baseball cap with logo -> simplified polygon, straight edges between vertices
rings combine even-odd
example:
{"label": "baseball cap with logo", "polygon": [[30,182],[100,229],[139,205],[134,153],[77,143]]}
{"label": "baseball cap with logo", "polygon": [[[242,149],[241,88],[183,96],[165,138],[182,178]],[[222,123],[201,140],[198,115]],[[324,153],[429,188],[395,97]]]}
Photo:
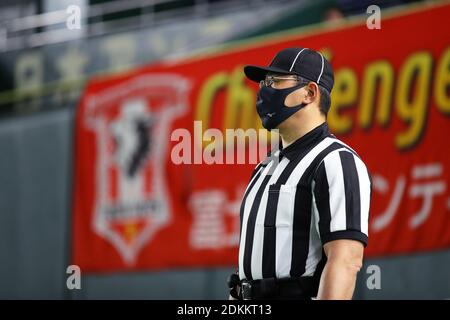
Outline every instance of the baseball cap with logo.
{"label": "baseball cap with logo", "polygon": [[259,83],[260,81],[265,79],[266,75],[270,72],[282,74],[288,74],[297,75],[303,78],[314,82],[323,87],[329,92],[332,90],[334,82],[333,70],[331,64],[324,58],[322,54],[314,50],[307,48],[286,48],[277,53],[268,67],[264,67],[251,65],[244,66],[244,74],[251,80]]}

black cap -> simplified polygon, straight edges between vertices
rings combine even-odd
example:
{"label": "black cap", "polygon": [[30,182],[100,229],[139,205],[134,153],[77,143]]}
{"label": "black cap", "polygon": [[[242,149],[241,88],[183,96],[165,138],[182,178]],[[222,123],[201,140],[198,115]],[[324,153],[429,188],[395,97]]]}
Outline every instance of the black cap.
{"label": "black cap", "polygon": [[264,80],[268,72],[297,75],[314,82],[331,92],[334,82],[333,70],[330,63],[324,58],[322,54],[314,50],[306,48],[287,48],[277,53],[268,67],[263,67],[250,65],[244,66],[244,74],[251,80],[259,83],[262,80]]}

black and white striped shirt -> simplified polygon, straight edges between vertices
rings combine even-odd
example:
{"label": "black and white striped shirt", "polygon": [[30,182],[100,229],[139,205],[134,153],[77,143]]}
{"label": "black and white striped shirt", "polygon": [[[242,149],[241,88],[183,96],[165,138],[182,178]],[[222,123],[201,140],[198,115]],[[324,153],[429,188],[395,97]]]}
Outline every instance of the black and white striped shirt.
{"label": "black and white striped shirt", "polygon": [[367,246],[369,208],[371,192],[371,180],[365,165],[355,152],[329,132],[327,124],[323,123],[284,149],[276,151],[272,156],[256,166],[245,192],[240,211],[241,225],[239,253],[239,279],[255,280],[265,278],[281,278],[307,276],[316,276],[321,272],[326,260],[322,246],[327,242],[339,239],[355,239]]}

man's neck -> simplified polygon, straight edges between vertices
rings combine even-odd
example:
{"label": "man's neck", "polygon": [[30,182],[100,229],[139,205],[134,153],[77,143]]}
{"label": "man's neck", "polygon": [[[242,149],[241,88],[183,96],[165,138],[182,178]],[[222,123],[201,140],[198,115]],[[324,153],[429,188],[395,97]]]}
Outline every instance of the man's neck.
{"label": "man's neck", "polygon": [[310,122],[306,124],[301,126],[297,126],[289,130],[280,130],[280,134],[283,148],[285,148],[291,144],[295,141],[299,139],[312,130],[325,122],[324,120],[317,120],[319,121]]}

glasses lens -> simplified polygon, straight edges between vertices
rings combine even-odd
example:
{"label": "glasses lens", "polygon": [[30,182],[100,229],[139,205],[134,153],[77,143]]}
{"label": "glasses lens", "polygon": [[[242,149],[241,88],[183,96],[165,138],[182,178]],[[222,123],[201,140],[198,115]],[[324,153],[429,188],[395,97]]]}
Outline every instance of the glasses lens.
{"label": "glasses lens", "polygon": [[260,81],[259,84],[260,89],[262,86],[271,87],[274,83],[278,84],[281,81],[296,81],[298,86],[299,85],[302,84],[306,85],[308,82],[303,81],[299,78],[294,76],[266,76],[266,78],[265,79]]}
{"label": "glasses lens", "polygon": [[269,87],[272,85],[273,81],[273,80],[269,78],[265,78],[265,79],[260,81],[259,84],[259,86],[260,88],[264,86]]}

